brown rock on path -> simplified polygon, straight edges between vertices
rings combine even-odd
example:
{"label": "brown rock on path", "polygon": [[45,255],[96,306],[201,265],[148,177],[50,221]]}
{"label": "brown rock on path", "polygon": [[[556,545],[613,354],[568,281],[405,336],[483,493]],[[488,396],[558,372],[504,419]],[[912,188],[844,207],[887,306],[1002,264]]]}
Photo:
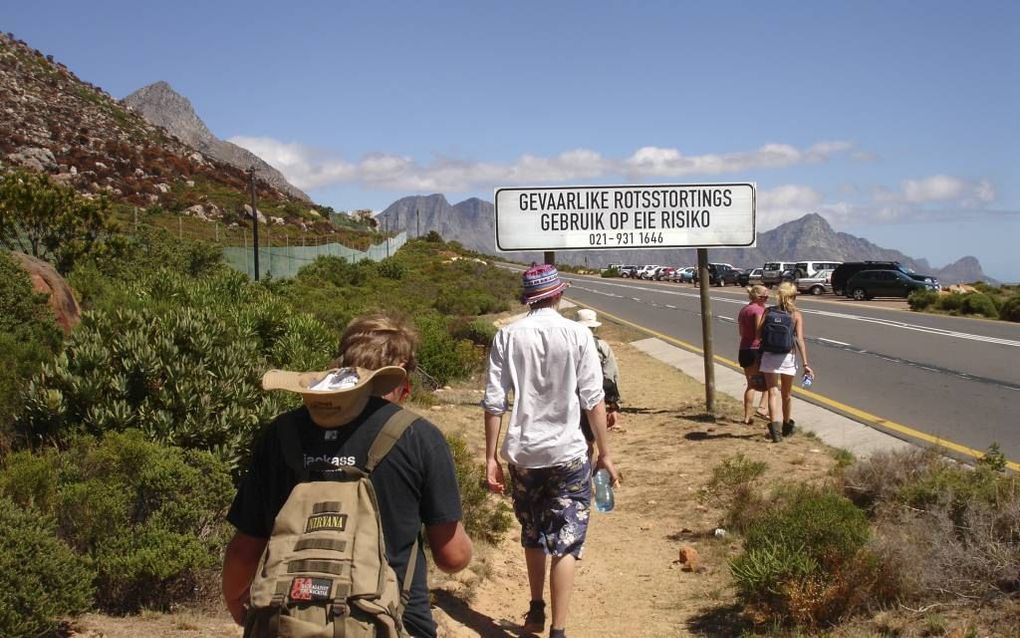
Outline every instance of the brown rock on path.
{"label": "brown rock on path", "polygon": [[27,272],[36,291],[47,295],[57,323],[68,333],[80,322],[81,310],[71,288],[66,281],[48,262],[21,252],[10,252],[11,257]]}

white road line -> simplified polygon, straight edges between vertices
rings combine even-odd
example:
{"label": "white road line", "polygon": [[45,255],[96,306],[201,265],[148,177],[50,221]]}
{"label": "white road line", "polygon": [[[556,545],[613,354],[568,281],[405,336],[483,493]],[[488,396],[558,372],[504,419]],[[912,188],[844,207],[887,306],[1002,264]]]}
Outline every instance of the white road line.
{"label": "white road line", "polygon": [[[801,308],[803,314],[809,314],[882,325],[889,327],[949,337],[1012,347],[1020,347],[1020,340],[1007,339],[974,334],[904,322],[895,320],[822,310]],[[626,287],[632,290],[636,288],[641,291],[699,299],[701,294],[683,292],[669,289],[665,287],[647,287],[608,282],[599,282],[603,285]],[[722,297],[712,297],[713,302],[729,303],[743,305],[747,301],[740,299],[733,299]],[[592,292],[601,292],[594,289],[581,286],[577,287]],[[578,283],[591,283],[584,279],[571,279]],[[631,297],[635,302],[641,299]]]}
{"label": "white road line", "polygon": [[847,347],[851,345],[848,343],[830,339],[822,337],[818,337],[817,340],[835,344],[841,346]]}

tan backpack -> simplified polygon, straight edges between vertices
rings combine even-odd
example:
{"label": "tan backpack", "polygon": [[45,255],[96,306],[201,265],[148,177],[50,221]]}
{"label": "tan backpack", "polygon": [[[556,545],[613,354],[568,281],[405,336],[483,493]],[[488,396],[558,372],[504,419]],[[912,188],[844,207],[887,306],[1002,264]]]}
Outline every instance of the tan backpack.
{"label": "tan backpack", "polygon": [[250,590],[250,605],[244,631],[245,638],[356,638],[369,637],[406,638],[402,615],[410,593],[419,544],[417,540],[412,548],[402,588],[398,588],[396,576],[386,559],[385,544],[375,491],[369,475],[418,415],[401,408],[386,421],[370,448],[365,470],[353,467],[324,471],[310,471],[304,468],[296,427],[279,430],[284,456],[301,479],[278,514]]}

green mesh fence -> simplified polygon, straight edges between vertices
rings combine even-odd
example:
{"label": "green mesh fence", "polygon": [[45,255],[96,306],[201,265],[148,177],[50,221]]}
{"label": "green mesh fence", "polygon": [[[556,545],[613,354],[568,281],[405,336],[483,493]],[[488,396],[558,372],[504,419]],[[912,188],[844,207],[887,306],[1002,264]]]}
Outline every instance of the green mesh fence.
{"label": "green mesh fence", "polygon": [[[259,247],[259,274],[261,279],[270,276],[277,279],[294,277],[301,268],[311,263],[320,256],[331,256],[340,257],[354,264],[365,259],[380,261],[394,254],[408,239],[405,231],[363,252],[337,243],[307,246],[298,245],[272,246]],[[237,270],[254,277],[254,251],[251,245],[225,247],[223,252],[226,263]]]}

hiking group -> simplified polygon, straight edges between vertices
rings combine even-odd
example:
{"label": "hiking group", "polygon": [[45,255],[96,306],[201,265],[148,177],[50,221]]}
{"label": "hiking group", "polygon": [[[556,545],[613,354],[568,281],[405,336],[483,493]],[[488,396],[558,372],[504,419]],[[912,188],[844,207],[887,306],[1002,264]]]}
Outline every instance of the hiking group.
{"label": "hiking group", "polygon": [[[416,335],[404,322],[382,314],[356,318],[346,327],[333,368],[318,372],[269,371],[262,378],[263,389],[298,393],[304,405],[279,416],[260,434],[227,519],[237,529],[226,550],[221,584],[227,608],[247,638],[386,636],[390,638],[431,638],[437,634],[428,599],[425,545],[438,568],[451,574],[468,566],[473,545],[464,528],[455,467],[445,437],[433,424],[398,405],[410,394],[409,374],[415,370]],[[531,601],[522,629],[535,634],[546,629],[545,582],[548,573],[551,608],[550,637],[564,637],[577,560],[582,556],[589,520],[593,466],[606,469],[614,485],[620,482],[609,448],[606,425],[618,422],[618,370],[610,347],[593,334],[599,323],[593,311],[581,312],[577,322],[562,317],[556,310],[566,285],[551,265],[529,268],[522,277],[527,315],[499,330],[492,341],[483,405],[486,448],[486,481],[491,492],[504,493],[509,485],[496,452],[504,414],[510,412],[500,454],[508,465],[514,513],[520,524]]]}

